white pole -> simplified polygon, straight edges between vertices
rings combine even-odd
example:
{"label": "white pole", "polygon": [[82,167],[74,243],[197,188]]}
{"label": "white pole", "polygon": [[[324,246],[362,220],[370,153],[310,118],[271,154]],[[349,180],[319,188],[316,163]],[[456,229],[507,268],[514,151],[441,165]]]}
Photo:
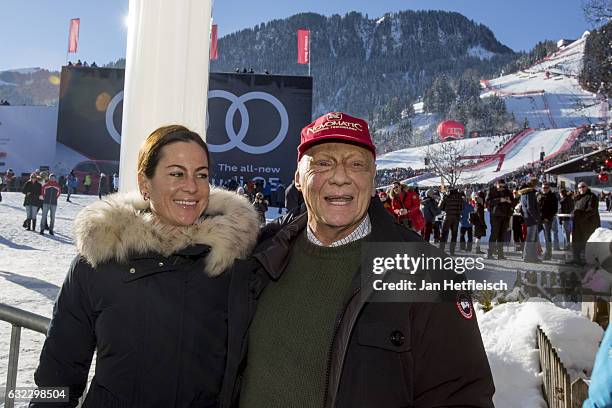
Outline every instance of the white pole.
{"label": "white pole", "polygon": [[138,150],[146,137],[158,127],[171,124],[181,124],[198,133],[205,139],[205,123],[207,103],[211,17],[211,0],[130,0],[124,93],[120,166],[120,190],[124,192],[137,189],[137,178],[136,171]]}

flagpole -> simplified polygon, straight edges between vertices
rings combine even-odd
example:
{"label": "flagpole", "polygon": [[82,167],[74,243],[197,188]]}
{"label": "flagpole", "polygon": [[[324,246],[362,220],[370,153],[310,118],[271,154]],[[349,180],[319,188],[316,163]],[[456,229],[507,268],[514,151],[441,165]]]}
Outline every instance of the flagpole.
{"label": "flagpole", "polygon": [[309,57],[308,62],[308,76],[311,76],[311,60],[312,56],[311,43],[311,37],[312,33],[310,32],[308,36],[308,50],[309,54],[308,57]]}

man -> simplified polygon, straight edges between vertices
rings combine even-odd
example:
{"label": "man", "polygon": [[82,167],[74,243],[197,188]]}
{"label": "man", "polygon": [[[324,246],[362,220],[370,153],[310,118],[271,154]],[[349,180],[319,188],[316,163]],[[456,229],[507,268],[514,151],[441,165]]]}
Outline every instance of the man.
{"label": "man", "polygon": [[585,248],[587,240],[596,229],[600,227],[599,202],[598,197],[590,190],[585,182],[578,183],[578,193],[575,198],[573,216],[573,225],[572,242],[573,258],[569,263],[579,264],[583,264],[581,256]]}
{"label": "man", "polygon": [[[421,209],[424,216],[425,223],[425,227],[423,237],[425,242],[429,242],[431,235],[434,230],[434,225],[436,217],[441,213],[436,198],[436,192],[432,189],[428,189],[426,192],[426,198],[422,201],[421,205]],[[434,233],[434,241],[439,238]]]}
{"label": "man", "polygon": [[456,188],[451,188],[449,194],[445,195],[439,205],[440,210],[445,212],[444,219],[442,225],[442,232],[440,242],[440,249],[444,251],[448,236],[450,231],[451,235],[450,254],[454,256],[456,247],[458,232],[458,230],[464,203],[464,198]]}
{"label": "man", "polygon": [[[237,269],[253,267],[258,277],[247,289],[258,295],[256,311],[251,323],[243,316],[243,328],[229,330],[228,366],[220,399],[222,406],[229,406],[239,391],[240,406],[248,408],[325,407],[329,408],[466,406],[477,407],[492,407],[493,382],[470,299],[455,297],[453,302],[409,303],[374,302],[370,296],[372,287],[361,283],[362,278],[369,282],[372,271],[361,271],[360,263],[362,244],[403,242],[428,248],[428,252],[440,254],[438,250],[422,241],[417,234],[396,222],[389,216],[378,198],[374,198],[375,151],[366,122],[336,111],[319,118],[302,130],[294,185],[303,193],[307,212],[295,217],[288,215],[274,236],[259,245],[250,261],[237,262]],[[236,385],[231,380],[239,376],[245,366],[242,381]],[[239,316],[240,312],[229,310],[230,324],[232,316]],[[248,326],[248,347],[245,339]],[[248,310],[253,313],[254,304]]]}
{"label": "man", "polygon": [[285,193],[285,206],[289,214],[299,214],[301,206],[303,205],[304,201],[301,191],[298,190],[295,185],[295,181],[292,181],[290,185],[286,188]]}
{"label": "man", "polygon": [[556,194],[551,191],[550,185],[545,181],[542,185],[542,191],[537,196],[537,200],[541,217],[541,221],[543,228],[546,248],[543,259],[549,261],[552,257],[552,248],[553,244],[552,239],[552,233],[553,227],[556,223],[556,215],[558,211],[558,200]]}
{"label": "man", "polygon": [[512,214],[512,193],[506,186],[504,179],[499,179],[496,183],[495,187],[490,189],[486,198],[486,202],[490,212],[491,234],[489,240],[488,259],[493,259],[493,254],[497,253],[498,259],[506,259],[503,252],[503,246],[506,239],[506,233],[508,229],[510,218]]}
{"label": "man", "polygon": [[572,196],[565,188],[561,188],[560,193],[560,200],[561,214],[566,215],[562,218],[560,217],[563,228],[565,235],[565,245],[564,250],[569,251],[571,239],[570,241],[572,226],[572,221],[568,216],[573,213],[574,207],[574,200]]}
{"label": "man", "polygon": [[[61,186],[56,180],[55,174],[51,173],[49,176],[49,180],[43,185],[41,197],[42,201],[42,211],[40,235],[44,235],[45,229],[48,229],[50,235],[54,235],[54,231],[55,217],[58,199],[61,193]],[[47,216],[50,212],[50,220],[48,225],[47,223]]]}
{"label": "man", "polygon": [[523,215],[523,221],[527,228],[526,238],[524,246],[523,257],[523,261],[531,263],[540,263],[541,261],[537,254],[538,230],[541,220],[540,208],[538,205],[535,190],[537,183],[537,179],[533,178],[519,190],[521,208]]}

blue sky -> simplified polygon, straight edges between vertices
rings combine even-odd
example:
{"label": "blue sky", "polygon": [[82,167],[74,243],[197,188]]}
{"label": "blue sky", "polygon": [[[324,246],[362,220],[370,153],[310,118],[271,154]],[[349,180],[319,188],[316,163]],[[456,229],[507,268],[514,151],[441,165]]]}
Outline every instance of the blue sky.
{"label": "blue sky", "polygon": [[[472,20],[487,25],[501,42],[515,50],[528,50],[538,41],[546,39],[577,38],[586,30],[591,28],[585,20],[578,0],[385,0],[381,1],[363,0],[310,0],[306,1],[284,0],[216,0],[213,9],[213,16],[222,35],[273,19],[286,17],[299,12],[310,11],[326,15],[343,14],[349,11],[359,11],[368,14],[370,18],[380,17],[387,12],[404,10],[435,9],[460,12]],[[66,60],[68,26],[70,18],[81,17],[81,25],[78,58],[90,62],[95,60],[99,64],[118,59],[125,54],[127,30],[123,22],[128,9],[128,0],[0,0],[0,70],[38,66],[50,69],[58,69]]]}

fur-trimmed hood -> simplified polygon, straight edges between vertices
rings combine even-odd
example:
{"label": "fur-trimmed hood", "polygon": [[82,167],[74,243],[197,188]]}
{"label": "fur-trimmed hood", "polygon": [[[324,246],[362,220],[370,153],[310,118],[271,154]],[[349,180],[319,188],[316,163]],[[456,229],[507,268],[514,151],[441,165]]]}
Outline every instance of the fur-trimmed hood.
{"label": "fur-trimmed hood", "polygon": [[212,247],[205,261],[206,274],[217,276],[230,267],[236,258],[243,258],[249,255],[255,244],[259,231],[260,220],[258,215],[246,198],[222,189],[211,187],[208,205],[202,217],[193,226],[181,227],[165,225],[155,222],[153,214],[149,211],[149,202],[143,200],[138,193],[120,193],[111,195],[88,206],[79,213],[75,221],[75,234],[78,253],[94,266],[107,261],[126,262],[130,256],[154,252],[168,256],[193,244],[204,244]]}

